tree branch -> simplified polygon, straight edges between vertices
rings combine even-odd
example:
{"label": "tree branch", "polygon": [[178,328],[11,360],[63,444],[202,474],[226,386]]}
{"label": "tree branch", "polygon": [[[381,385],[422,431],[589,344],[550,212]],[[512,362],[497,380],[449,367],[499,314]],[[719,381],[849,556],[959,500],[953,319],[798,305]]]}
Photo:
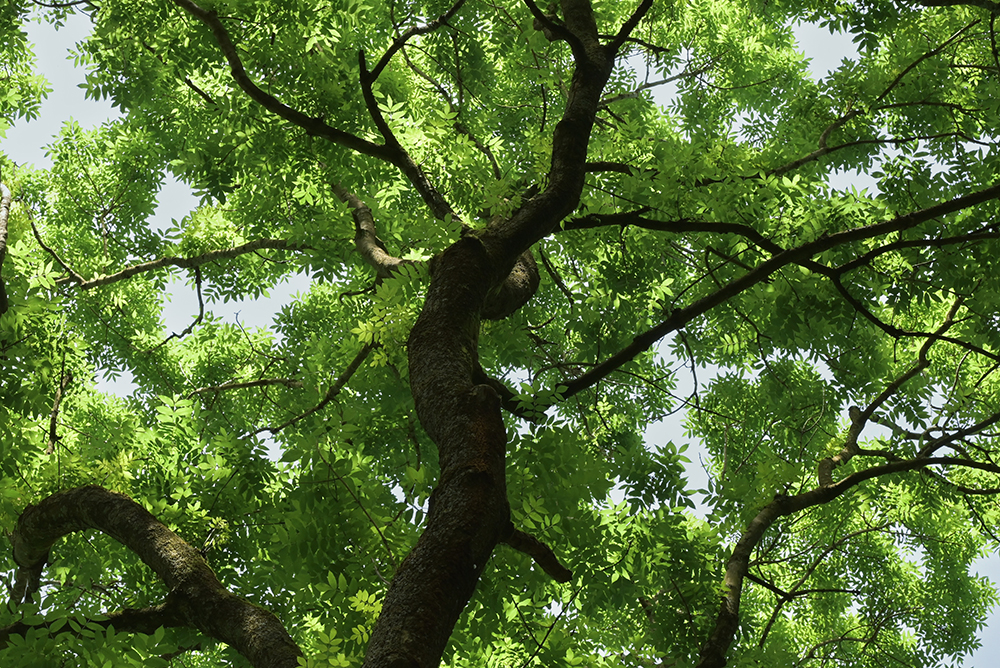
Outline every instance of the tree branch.
{"label": "tree branch", "polygon": [[391,59],[406,43],[412,37],[429,33],[435,31],[450,20],[464,4],[466,0],[458,0],[451,8],[434,20],[422,26],[412,27],[396,38],[370,73],[372,81],[378,78]]}
{"label": "tree branch", "polygon": [[316,405],[303,413],[298,415],[275,427],[267,427],[257,430],[256,435],[268,430],[272,435],[276,434],[295,423],[321,410],[335,398],[358,369],[367,356],[375,346],[372,342],[363,346],[348,366],[328,389],[322,400]]}
{"label": "tree branch", "polygon": [[86,291],[127,279],[139,274],[172,266],[188,269],[194,269],[211,262],[233,258],[263,249],[296,250],[306,250],[308,246],[289,242],[282,239],[260,239],[237,246],[210,251],[199,255],[187,257],[169,256],[130,266],[114,274],[98,276],[89,280],[85,279],[60,258],[52,249],[43,242],[36,228],[32,225],[37,240],[41,247],[52,256],[72,278],[80,289]]}
{"label": "tree branch", "polygon": [[304,385],[301,381],[285,378],[262,378],[251,381],[232,381],[218,385],[201,387],[191,391],[187,396],[190,398],[196,395],[210,392],[217,393],[234,389],[242,389],[275,385],[283,385],[288,388],[301,389]]}
{"label": "tree branch", "polygon": [[963,6],[979,7],[987,10],[994,14],[1000,14],[1000,4],[989,0],[920,0],[919,4],[928,7]]}
{"label": "tree branch", "polygon": [[614,39],[609,43],[608,47],[613,53],[617,53],[620,48],[629,37],[637,25],[653,5],[653,0],[642,0],[641,4],[623,25]]}
{"label": "tree branch", "polygon": [[536,263],[530,249],[521,254],[507,278],[503,281],[488,295],[482,311],[482,318],[490,320],[500,320],[510,316],[530,300],[537,290],[540,283],[540,277]]}
{"label": "tree branch", "polygon": [[190,0],[171,0],[179,7],[205,24],[211,31],[223,54],[230,66],[233,77],[239,87],[253,100],[271,112],[305,130],[309,135],[322,137],[332,142],[366,155],[390,162],[392,162],[392,150],[388,147],[378,145],[328,125],[321,118],[312,118],[282,103],[274,97],[260,89],[250,78],[245,69],[234,45],[215,11],[208,11]]}
{"label": "tree branch", "polygon": [[831,234],[774,255],[743,275],[685,308],[676,310],[662,323],[635,337],[632,343],[585,374],[566,384],[568,389],[561,396],[567,398],[592,386],[627,362],[649,349],[662,337],[679,329],[695,318],[769,278],[774,272],[787,265],[800,263],[818,254],[844,244],[876,237],[912,228],[924,222],[968,208],[1000,197],[1000,182],[978,191],[882,222]]}
{"label": "tree branch", "polygon": [[[332,127],[319,118],[313,118],[281,102],[276,98],[260,89],[250,78],[228,33],[214,10],[208,11],[191,0],[171,0],[179,7],[205,24],[211,31],[229,65],[234,79],[239,87],[253,100],[269,111],[304,130],[311,136],[317,136],[365,155],[385,161],[399,168],[420,194],[436,217],[443,219],[449,214],[457,217],[453,210],[430,183],[421,170],[398,144],[379,145],[347,132]],[[367,80],[368,73],[362,70],[362,87],[369,86],[374,79]]]}
{"label": "tree branch", "polygon": [[7,249],[8,231],[8,221],[12,195],[7,186],[0,182],[0,316],[7,312],[9,307],[9,303],[4,281],[2,275],[2,271]]}
{"label": "tree branch", "polygon": [[551,548],[533,536],[514,528],[511,535],[501,542],[531,557],[540,568],[557,582],[564,583],[572,580],[572,572],[560,563]]}
{"label": "tree branch", "polygon": [[791,515],[807,508],[830,502],[860,483],[883,475],[920,469],[933,465],[963,466],[1000,474],[1000,466],[953,458],[943,457],[931,458],[919,457],[914,459],[897,461],[856,472],[833,484],[822,486],[792,497],[778,496],[758,513],[750,523],[738,542],[727,564],[723,585],[723,600],[715,627],[703,646],[697,668],[723,668],[726,664],[726,654],[734,638],[739,625],[739,610],[743,581],[748,572],[750,555],[766,531],[779,517]]}
{"label": "tree branch", "polygon": [[167,621],[194,628],[233,647],[257,668],[297,668],[302,653],[280,622],[273,614],[233,594],[223,587],[200,553],[160,522],[141,506],[127,497],[96,486],[86,486],[53,494],[34,506],[29,506],[21,515],[11,537],[14,560],[18,567],[18,580],[40,573],[54,543],[66,534],[89,529],[98,529],[134,552],[165,584],[169,592],[164,605],[157,613],[150,612],[134,616],[146,623],[157,614],[167,615]]}
{"label": "tree branch", "polygon": [[382,279],[387,278],[401,265],[407,262],[389,254],[383,242],[378,238],[373,216],[369,207],[355,195],[336,183],[331,183],[332,191],[351,208],[355,226],[355,235],[354,242],[357,249],[365,261],[376,270],[377,278]]}
{"label": "tree branch", "polygon": [[48,433],[49,439],[45,454],[50,455],[55,451],[56,442],[60,439],[57,433],[58,417],[61,402],[66,389],[73,378],[72,370],[67,370],[62,376],[60,383],[56,389],[50,416],[49,432]]}

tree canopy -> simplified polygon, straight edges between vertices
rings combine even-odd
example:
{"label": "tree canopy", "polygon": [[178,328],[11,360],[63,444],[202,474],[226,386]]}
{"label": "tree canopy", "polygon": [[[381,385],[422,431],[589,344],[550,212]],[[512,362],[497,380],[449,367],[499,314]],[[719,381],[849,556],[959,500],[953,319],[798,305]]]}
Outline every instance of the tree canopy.
{"label": "tree canopy", "polygon": [[[0,131],[38,112],[47,84],[34,72],[24,22],[86,14],[94,31],[75,48],[92,98],[111,100],[122,115],[90,131],[68,123],[49,147],[52,168],[35,170],[16,154],[0,154],[0,521],[10,543],[2,567],[9,603],[0,610],[0,664],[23,666],[320,666],[413,667],[957,665],[971,650],[997,593],[969,565],[1000,544],[1000,180],[1000,61],[995,26],[1000,4],[987,0],[687,0],[563,0],[541,7],[532,0],[9,0],[0,6]],[[818,82],[809,73],[790,26],[802,20],[853,36],[859,52]],[[213,305],[264,295],[281,279],[308,275],[309,288],[286,303],[270,327],[242,327],[213,316]],[[150,222],[167,177],[191,186],[201,204],[167,228]],[[178,329],[161,317],[172,280],[194,287],[198,314]],[[709,487],[696,491],[684,473],[689,443],[704,447]],[[681,414],[685,431],[650,443],[648,425]],[[126,399],[101,390],[99,378],[132,376],[137,390]],[[834,188],[834,172],[869,174],[877,189]]]}

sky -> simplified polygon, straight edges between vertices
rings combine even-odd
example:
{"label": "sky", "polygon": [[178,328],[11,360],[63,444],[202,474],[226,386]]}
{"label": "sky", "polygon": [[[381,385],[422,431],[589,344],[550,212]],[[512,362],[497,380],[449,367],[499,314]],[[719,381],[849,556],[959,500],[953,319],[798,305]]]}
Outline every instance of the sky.
{"label": "sky", "polygon": [[[45,154],[45,147],[63,124],[72,118],[86,129],[96,126],[116,116],[117,112],[108,101],[88,100],[79,86],[84,82],[84,72],[67,59],[67,50],[85,37],[90,28],[87,20],[75,15],[69,19],[65,27],[57,31],[48,25],[29,25],[29,37],[36,46],[37,69],[45,75],[53,89],[42,106],[39,118],[29,123],[18,121],[0,141],[0,149],[15,162],[45,168],[51,164]],[[267,326],[279,308],[294,294],[308,290],[308,277],[300,276],[272,288],[268,299],[207,305],[217,316],[228,322],[239,322],[244,326]],[[809,59],[811,72],[818,80],[837,67],[843,58],[857,55],[849,37],[834,35],[819,26],[804,25],[795,28],[800,46]],[[152,226],[167,228],[172,219],[181,219],[198,204],[198,200],[185,185],[169,179],[159,196],[160,203],[151,220]],[[174,299],[163,309],[167,330],[181,332],[197,314],[197,302],[193,289],[182,281],[175,281],[170,288]],[[998,608],[987,621],[982,647],[964,662],[965,668],[994,668],[1000,655],[1000,612]],[[651,425],[646,433],[647,444],[684,443],[682,416],[678,415]],[[693,461],[687,468],[690,485],[695,489],[707,487],[707,475],[698,461],[706,457],[702,448],[693,447],[686,453]],[[831,180],[832,186],[875,189],[875,179],[855,172],[836,175]],[[976,563],[979,573],[990,577],[994,583],[1000,582],[1000,556],[995,554]],[[127,374],[114,383],[103,382],[103,389],[127,396],[133,387]],[[690,392],[691,380],[682,370],[679,379],[679,396]],[[703,385],[711,379],[702,369],[698,381]],[[669,95],[670,89],[665,87],[656,94]]]}

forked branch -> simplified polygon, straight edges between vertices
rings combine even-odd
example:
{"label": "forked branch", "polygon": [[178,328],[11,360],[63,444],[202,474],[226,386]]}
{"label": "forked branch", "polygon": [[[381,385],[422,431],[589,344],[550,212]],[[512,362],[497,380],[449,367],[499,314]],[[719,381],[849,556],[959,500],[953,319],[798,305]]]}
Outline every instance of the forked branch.
{"label": "forked branch", "polygon": [[[409,180],[436,217],[443,219],[448,215],[456,215],[451,207],[429,181],[426,176],[407,153],[396,143],[379,145],[352,134],[330,126],[322,118],[309,116],[283,103],[272,95],[264,91],[249,77],[235,46],[216,12],[207,10],[191,0],[171,0],[179,7],[205,24],[211,31],[229,65],[234,79],[239,87],[253,100],[269,111],[304,130],[311,136],[317,136],[365,155],[382,160],[399,168]],[[374,80],[371,74],[362,71],[362,86],[369,86]]]}

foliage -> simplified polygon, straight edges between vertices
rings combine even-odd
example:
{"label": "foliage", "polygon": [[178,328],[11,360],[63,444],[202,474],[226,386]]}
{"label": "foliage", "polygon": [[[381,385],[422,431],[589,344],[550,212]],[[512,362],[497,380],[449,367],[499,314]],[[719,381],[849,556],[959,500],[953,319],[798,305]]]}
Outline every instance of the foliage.
{"label": "foliage", "polygon": [[[0,7],[0,128],[35,115],[46,85],[32,72],[23,21],[86,14],[94,33],[75,48],[92,98],[111,99],[122,115],[91,131],[68,123],[50,147],[50,170],[0,154],[0,176],[14,196],[0,269],[11,307],[0,316],[0,527],[10,535],[27,507],[59,491],[93,483],[128,496],[203,554],[226,588],[277,615],[311,666],[360,666],[386,604],[390,581],[425,529],[442,480],[441,437],[418,400],[415,323],[439,313],[427,285],[447,285],[448,250],[528,234],[542,283],[510,314],[464,331],[476,348],[440,346],[497,391],[506,412],[506,491],[513,526],[549,546],[573,578],[558,583],[521,551],[496,545],[453,631],[441,661],[448,666],[673,666],[954,665],[971,651],[997,593],[969,565],[998,544],[996,421],[1000,421],[1000,240],[997,175],[1000,69],[991,3],[703,1],[651,3],[616,55],[575,163],[582,189],[559,216],[507,233],[560,182],[560,124],[572,120],[586,81],[571,78],[584,61],[574,12],[590,3],[602,42],[609,45],[636,10],[632,3],[570,0],[541,12],[533,3],[347,0],[88,0],[53,10],[20,0]],[[235,649],[183,625],[144,634],[99,623],[112,611],[155,607],[168,591],[133,552],[98,532],[57,542],[36,599],[0,610],[0,659],[5,665],[184,666],[249,665]],[[790,25],[809,20],[854,37],[859,54],[816,82],[796,47]],[[311,286],[282,307],[270,328],[240,328],[211,314],[218,303],[263,296],[283,278],[305,275]],[[202,203],[167,230],[149,224],[161,188],[169,177],[190,185]],[[195,286],[201,308],[190,324],[163,323],[162,309],[173,279]],[[711,483],[700,493],[686,481],[693,443],[704,447]],[[860,191],[830,185],[835,171],[869,174],[878,188]],[[687,431],[653,439],[649,426],[680,414]],[[125,375],[137,389],[125,398],[106,393],[100,380]],[[5,558],[8,589],[25,566]],[[213,19],[227,31],[231,52],[211,29]],[[502,276],[476,280],[497,294]]]}

